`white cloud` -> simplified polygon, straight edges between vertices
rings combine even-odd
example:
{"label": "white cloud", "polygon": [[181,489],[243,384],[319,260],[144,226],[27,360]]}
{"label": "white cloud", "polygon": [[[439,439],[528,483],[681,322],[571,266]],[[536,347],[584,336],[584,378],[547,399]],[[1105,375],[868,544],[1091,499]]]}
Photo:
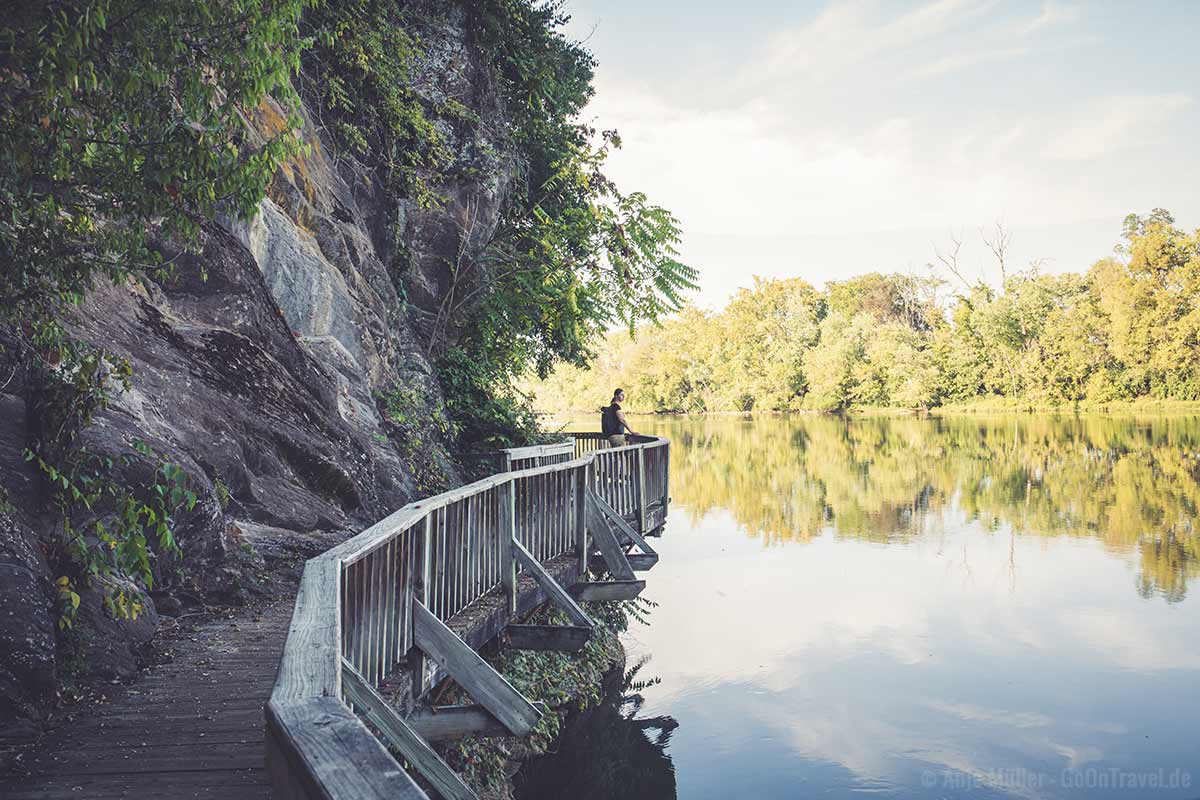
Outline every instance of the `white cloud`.
{"label": "white cloud", "polygon": [[[866,229],[945,228],[967,220],[979,225],[1002,214],[1012,224],[1061,217],[1063,208],[1086,209],[1089,198],[1065,185],[1050,193],[1041,188],[1042,177],[1023,162],[1013,147],[1023,143],[1030,126],[1018,120],[997,129],[987,124],[951,124],[931,135],[927,126],[906,116],[887,116],[847,137],[825,127],[818,118],[808,130],[776,125],[768,115],[732,110],[684,111],[655,96],[603,80],[594,111],[605,124],[622,130],[626,146],[612,158],[611,175],[624,185],[645,186],[647,177],[653,175],[653,200],[671,208],[683,220],[686,234],[847,234]],[[776,106],[775,116],[789,112]]]}
{"label": "white cloud", "polygon": [[1097,159],[1147,142],[1178,112],[1189,107],[1193,101],[1189,95],[1182,93],[1111,96],[1087,103],[1065,129],[1051,140],[1043,151],[1050,158],[1069,160],[1082,160]]}
{"label": "white cloud", "polygon": [[935,701],[928,704],[930,708],[965,721],[985,723],[1020,728],[1048,727],[1054,724],[1054,720],[1047,715],[1032,711],[1018,712],[999,709],[989,709],[965,703],[948,703],[940,701]]}
{"label": "white cloud", "polygon": [[1176,669],[1200,669],[1200,642],[1171,636],[1170,621],[1160,615],[1146,616],[1129,610],[1100,607],[1084,607],[1064,612],[1061,619],[1062,630],[1103,656],[1108,663],[1116,664],[1129,671],[1149,676]]}
{"label": "white cloud", "polygon": [[[926,0],[902,9],[874,0],[836,0],[797,22],[796,11],[780,12],[780,25],[754,27],[742,39],[704,31],[677,45],[664,41],[662,58],[628,48],[617,57],[600,56],[596,96],[589,111],[599,127],[620,129],[626,148],[613,155],[608,172],[621,186],[643,190],[683,220],[685,257],[703,272],[701,303],[720,303],[734,282],[744,285],[752,271],[779,276],[799,273],[817,283],[870,270],[922,265],[947,230],[973,230],[1002,217],[1014,230],[1041,230],[1015,242],[1033,257],[1053,256],[1062,269],[1082,269],[1111,250],[1125,213],[1163,205],[1185,218],[1196,206],[1189,188],[1200,175],[1189,137],[1197,117],[1192,90],[1180,77],[1176,86],[1123,63],[1124,51],[1096,46],[1120,34],[1102,14],[1086,18],[1079,6],[1060,0],[1018,6],[993,0]],[[855,246],[853,238],[907,232],[917,247],[886,253]],[[833,256],[782,245],[785,238],[843,237],[848,243]],[[1153,93],[1105,96],[1132,81],[1162,87]],[[1091,75],[1119,62],[1123,70],[1110,89]],[[742,11],[708,11],[707,25],[727,15],[732,25]],[[750,243],[720,245],[734,236]],[[646,63],[666,65],[660,75]]]}
{"label": "white cloud", "polygon": [[867,0],[847,0],[829,5],[811,23],[776,32],[765,41],[759,56],[751,59],[742,69],[740,82],[743,92],[775,91],[795,86],[797,81],[809,86],[828,82],[855,68],[872,64],[899,52],[927,44],[932,40],[965,26],[995,5],[994,0],[935,0],[891,19],[884,16],[878,3]]}
{"label": "white cloud", "polygon": [[976,49],[944,56],[911,71],[907,77],[911,79],[921,79],[940,76],[984,63],[1012,59],[1027,54],[1030,50],[1029,46],[1008,46],[988,50]]}
{"label": "white cloud", "polygon": [[1025,26],[1024,31],[1029,34],[1047,28],[1059,25],[1077,22],[1081,19],[1082,13],[1079,6],[1054,2],[1045,2],[1042,7],[1040,14]]}

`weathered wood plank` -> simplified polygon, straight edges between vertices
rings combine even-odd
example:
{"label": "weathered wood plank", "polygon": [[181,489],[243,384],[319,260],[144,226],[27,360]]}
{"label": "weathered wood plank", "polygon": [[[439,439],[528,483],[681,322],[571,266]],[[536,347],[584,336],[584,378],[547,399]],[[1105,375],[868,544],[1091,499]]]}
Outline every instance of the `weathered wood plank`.
{"label": "weathered wood plank", "polygon": [[639,529],[643,531],[647,529],[646,524],[647,505],[645,451],[643,447],[639,447],[636,454],[635,467],[635,499],[639,523]]}
{"label": "weathered wood plank", "polygon": [[510,624],[506,629],[510,646],[517,649],[547,651],[576,652],[584,647],[591,638],[593,631],[592,626],[568,625],[528,625]]}
{"label": "weathered wood plank", "polygon": [[575,550],[578,561],[580,574],[586,574],[590,553],[590,549],[587,536],[586,511],[586,498],[589,490],[588,485],[588,468],[575,468],[573,476],[573,499],[575,512],[573,522],[575,538]]}
{"label": "weathered wood plank", "polygon": [[499,451],[507,456],[510,461],[520,459],[553,456],[567,454],[574,455],[574,441],[569,441],[563,442],[504,449]]}
{"label": "weathered wood plank", "polygon": [[512,540],[512,551],[525,570],[529,572],[542,587],[556,604],[564,611],[575,625],[590,628],[594,626],[594,622],[578,605],[570,595],[545,569],[520,542]]}
{"label": "weathered wood plank", "polygon": [[[328,800],[428,800],[427,796],[366,727],[343,703],[331,697],[317,697],[286,704],[268,703],[266,714],[268,735],[275,738],[271,776],[286,773],[285,784],[277,789],[280,797]],[[303,794],[292,793],[298,786]]]}
{"label": "weathered wood plank", "polygon": [[606,519],[595,502],[595,496],[591,495],[587,504],[588,527],[594,541],[601,552],[610,572],[619,580],[635,580],[635,575],[624,552],[620,547]]}
{"label": "weathered wood plank", "polygon": [[[473,705],[421,706],[415,709],[406,720],[409,726],[426,740],[431,741],[460,738],[465,736],[486,737],[505,737],[511,735],[510,731],[483,706]],[[538,702],[533,704],[542,714],[547,711],[545,704]]]}
{"label": "weathered wood plank", "polygon": [[339,559],[348,564],[358,560],[403,531],[419,523],[427,513],[423,503],[408,504],[352,538],[323,554],[322,556]]}
{"label": "weathered wood plank", "polygon": [[[635,572],[642,572],[651,570],[658,562],[660,558],[658,554],[627,554],[626,558]],[[602,556],[593,556],[590,563],[591,568],[596,571],[600,571],[606,569],[607,565]]]}
{"label": "weathered wood plank", "polygon": [[289,630],[271,698],[279,703],[324,696],[340,697],[340,620],[338,610],[340,567],[335,559],[318,557],[307,562],[304,569]]}
{"label": "weathered wood plank", "polygon": [[445,800],[478,800],[477,796],[449,766],[433,750],[426,741],[403,720],[392,706],[350,666],[346,664],[343,675],[346,693],[381,733],[391,746],[401,753],[425,779],[429,781]]}
{"label": "weathered wood plank", "polygon": [[587,602],[630,600],[640,595],[646,584],[646,580],[618,580],[602,582],[580,582],[571,587],[571,592],[577,599]]}
{"label": "weathered wood plank", "polygon": [[420,603],[414,603],[414,630],[417,646],[445,668],[454,679],[477,701],[497,717],[514,735],[524,735],[530,732],[542,716],[535,707],[473,650]]}
{"label": "weathered wood plank", "polygon": [[515,610],[516,600],[516,563],[512,551],[512,545],[516,535],[514,484],[510,482],[500,488],[500,522],[499,531],[501,546],[501,580],[506,596],[510,614]]}

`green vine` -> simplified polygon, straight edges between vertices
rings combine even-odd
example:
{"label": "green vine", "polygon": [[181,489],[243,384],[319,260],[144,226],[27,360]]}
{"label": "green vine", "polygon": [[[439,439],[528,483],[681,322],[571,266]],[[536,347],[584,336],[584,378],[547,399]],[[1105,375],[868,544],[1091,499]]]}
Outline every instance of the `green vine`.
{"label": "green vine", "polygon": [[459,433],[459,426],[448,417],[442,406],[420,383],[409,386],[395,385],[376,396],[390,435],[376,437],[381,444],[390,443],[406,463],[421,489],[427,491],[441,490],[449,479],[440,466],[440,457],[446,457],[445,443],[456,438]]}
{"label": "green vine", "polygon": [[[154,588],[156,567],[161,575],[163,564],[178,563],[184,553],[174,535],[174,517],[181,509],[191,511],[198,500],[184,468],[159,458],[153,482],[140,493],[134,493],[117,484],[110,475],[115,466],[131,466],[135,459],[127,454],[116,459],[80,450],[71,453],[61,465],[54,465],[27,448],[25,458],[36,465],[52,486],[53,502],[61,517],[61,535],[57,544],[60,557],[56,560],[72,574],[57,577],[60,628],[71,628],[80,603],[77,580],[89,585],[102,578],[127,576],[144,589]],[[104,606],[116,619],[135,618],[142,612],[141,602],[122,587],[105,585]],[[138,455],[151,459],[158,459],[150,445],[135,439],[132,445]]]}
{"label": "green vine", "polygon": [[469,115],[464,106],[450,99],[435,108],[414,87],[413,65],[424,52],[419,36],[412,30],[418,23],[398,0],[351,0],[319,3],[304,16],[303,31],[314,44],[303,55],[302,89],[339,145],[380,171],[390,190],[427,207],[441,203],[427,176],[441,174],[454,159],[435,121],[440,114],[456,118]]}

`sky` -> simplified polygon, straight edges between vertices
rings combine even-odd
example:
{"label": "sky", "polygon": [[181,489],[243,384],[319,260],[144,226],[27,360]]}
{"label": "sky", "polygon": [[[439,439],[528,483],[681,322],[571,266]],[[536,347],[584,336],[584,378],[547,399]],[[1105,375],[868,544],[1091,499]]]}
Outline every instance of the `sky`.
{"label": "sky", "polygon": [[596,94],[584,115],[600,128],[618,128],[625,146],[610,158],[608,173],[624,191],[642,190],[683,222],[683,260],[701,270],[696,304],[714,309],[755,277],[801,277],[817,286],[870,271],[930,274],[926,264],[957,235],[963,239],[960,263],[967,274],[995,282],[999,274],[980,234],[1000,220],[1012,235],[1008,269],[1039,261],[1043,271],[1081,271],[1114,250],[1125,214],[1164,207],[1187,229],[1200,227],[1200,155],[1194,143],[1200,130],[1200,0],[1106,2],[954,0],[908,3],[849,0],[815,3],[685,0],[569,0],[569,32],[597,56]]}

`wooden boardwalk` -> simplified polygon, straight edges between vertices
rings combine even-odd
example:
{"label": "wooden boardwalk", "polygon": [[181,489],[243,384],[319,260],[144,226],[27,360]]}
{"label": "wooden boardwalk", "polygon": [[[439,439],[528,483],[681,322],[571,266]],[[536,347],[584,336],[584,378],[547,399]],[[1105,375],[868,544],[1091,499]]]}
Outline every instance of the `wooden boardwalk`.
{"label": "wooden boardwalk", "polygon": [[13,775],[0,779],[0,797],[5,800],[138,798],[142,800],[185,798],[221,798],[225,800],[263,800],[270,797],[264,750],[263,708],[273,684],[294,601],[290,597],[238,617],[208,622],[175,643],[173,660],[146,673],[111,702],[84,709],[72,719],[62,721],[24,755]]}
{"label": "wooden boardwalk", "polygon": [[[170,640],[174,658],[127,687],[114,687],[114,699],[66,717],[18,757],[14,771],[0,778],[0,799],[214,798],[248,800],[278,798],[428,797],[383,745],[397,749],[442,796],[454,800],[473,800],[476,796],[425,741],[464,735],[528,734],[547,710],[530,702],[479,656],[475,649],[506,630],[510,647],[577,650],[590,638],[594,623],[575,601],[632,599],[646,586],[633,572],[652,568],[659,558],[644,536],[664,524],[669,500],[666,440],[638,436],[631,446],[608,449],[599,434],[579,434],[570,443],[506,450],[500,474],[408,505],[361,533],[306,562],[298,594],[230,619],[215,620]],[[398,670],[412,677],[411,695],[420,701],[443,677],[452,677],[479,705],[435,706],[424,703],[406,719],[378,690]],[[550,600],[566,612],[570,625],[516,624],[535,606]],[[383,739],[364,725],[358,713],[370,720]]]}

